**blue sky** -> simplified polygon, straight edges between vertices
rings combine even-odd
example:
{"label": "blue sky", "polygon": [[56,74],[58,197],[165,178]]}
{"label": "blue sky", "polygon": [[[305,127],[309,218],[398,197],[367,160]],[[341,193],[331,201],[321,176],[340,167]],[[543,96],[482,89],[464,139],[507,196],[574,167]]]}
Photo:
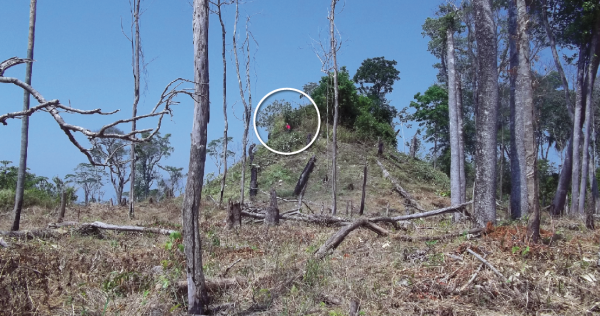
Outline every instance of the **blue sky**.
{"label": "blue sky", "polygon": [[[108,117],[71,115],[63,116],[69,123],[96,129],[107,123],[131,116],[133,78],[131,68],[131,45],[122,33],[121,23],[128,34],[130,22],[129,2],[124,0],[86,1],[62,0],[58,1],[39,1],[38,5],[32,85],[48,99],[59,99],[63,104],[82,109],[102,108],[105,112],[120,109],[119,113]],[[397,61],[400,78],[388,98],[398,110],[408,105],[416,92],[424,92],[435,81],[436,70],[431,66],[438,61],[427,51],[428,38],[421,37],[421,26],[427,17],[432,17],[440,0],[408,1],[362,1],[348,0],[340,2],[336,22],[344,43],[338,54],[338,66],[346,66],[352,76],[364,59],[383,56]],[[241,6],[238,45],[243,41],[246,17],[251,16],[250,30],[258,44],[252,46],[253,59],[251,64],[253,111],[261,98],[274,89],[288,87],[299,89],[308,82],[317,82],[322,75],[320,62],[313,51],[311,39],[327,39],[329,1],[254,0]],[[142,4],[141,33],[147,69],[147,86],[138,108],[138,114],[149,113],[167,83],[178,77],[193,79],[192,16],[191,0],[173,0],[167,1],[143,0]],[[30,120],[28,167],[37,175],[63,177],[86,159],[69,141],[49,114],[41,112],[33,115]],[[0,21],[0,59],[26,56],[28,26],[29,0],[3,0],[3,17]],[[221,137],[223,132],[222,92],[221,28],[216,15],[210,15],[209,44],[211,119],[208,134],[209,141]],[[189,98],[181,96],[172,116],[163,123],[161,134],[170,133],[175,152],[162,164],[188,168],[190,136],[193,104]],[[240,120],[242,107],[231,49],[235,6],[228,6],[223,11],[227,33],[227,65],[229,133],[236,143],[240,143],[243,126]],[[9,160],[18,166],[20,120],[10,120],[8,126],[0,126],[0,160]],[[22,106],[23,92],[15,86],[4,84],[0,86],[0,113],[19,111]],[[25,66],[17,66],[4,75],[24,79]],[[152,127],[156,121],[148,118],[137,126]],[[208,160],[206,173],[215,171],[214,164]],[[106,187],[105,200],[114,194],[111,187]],[[250,127],[250,142],[258,142]],[[79,134],[78,139],[89,148],[87,140]],[[121,125],[120,129],[129,130],[131,125]],[[411,137],[413,132],[405,130],[405,137]],[[232,150],[236,151],[241,146],[234,144]]]}

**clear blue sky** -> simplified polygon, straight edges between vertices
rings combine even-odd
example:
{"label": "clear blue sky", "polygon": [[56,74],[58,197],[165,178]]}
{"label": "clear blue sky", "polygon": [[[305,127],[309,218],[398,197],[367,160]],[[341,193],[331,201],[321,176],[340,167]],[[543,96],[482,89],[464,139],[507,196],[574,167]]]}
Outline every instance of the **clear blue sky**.
{"label": "clear blue sky", "polygon": [[[63,104],[82,109],[100,108],[105,111],[120,109],[119,113],[109,117],[70,115],[63,116],[70,123],[94,129],[112,121],[131,116],[133,78],[131,68],[131,45],[121,31],[121,22],[128,34],[131,19],[128,0],[84,1],[62,0],[58,1],[38,1],[32,85],[48,99],[59,99]],[[436,70],[431,66],[437,61],[427,50],[428,39],[421,36],[421,26],[427,17],[432,16],[440,0],[410,1],[379,0],[365,1],[348,0],[340,2],[335,21],[345,43],[338,55],[338,66],[346,66],[352,76],[365,58],[380,57],[397,60],[401,79],[388,97],[398,109],[409,105],[415,93],[422,92],[435,81]],[[288,87],[300,89],[308,82],[317,82],[322,75],[320,62],[313,52],[310,39],[327,38],[329,1],[255,0],[242,5],[237,32],[244,32],[246,15],[251,15],[250,29],[259,45],[252,52],[252,89],[253,109],[264,95],[277,88]],[[167,83],[178,77],[193,79],[192,16],[191,0],[172,0],[168,1],[142,0],[141,33],[147,69],[147,89],[138,107],[138,114],[149,113]],[[30,118],[28,166],[34,173],[51,178],[56,175],[63,177],[78,164],[87,160],[69,141],[49,114],[40,111]],[[0,21],[0,59],[4,60],[14,56],[25,57],[27,48],[29,0],[3,0],[3,17]],[[222,92],[221,28],[216,15],[210,15],[209,48],[211,117],[208,134],[209,141],[221,137],[223,132]],[[181,95],[181,104],[174,106],[174,116],[163,123],[162,134],[170,133],[175,152],[162,164],[188,168],[193,101]],[[229,135],[240,143],[242,131],[240,94],[231,51],[235,6],[229,6],[223,12],[227,30],[228,70]],[[8,120],[9,126],[0,126],[0,160],[9,160],[18,165],[21,120]],[[2,113],[17,111],[22,108],[23,91],[15,86],[2,83],[0,87],[0,109]],[[16,66],[4,75],[24,79],[25,66]],[[137,126],[152,127],[156,121],[148,118]],[[112,187],[105,187],[105,200],[114,195]],[[215,171],[214,163],[207,161],[207,173]],[[89,148],[89,142],[79,134],[78,139]],[[251,142],[258,142],[251,129]],[[121,125],[120,129],[129,130],[131,125]],[[413,133],[405,131],[406,138]],[[234,144],[233,150],[240,148]]]}

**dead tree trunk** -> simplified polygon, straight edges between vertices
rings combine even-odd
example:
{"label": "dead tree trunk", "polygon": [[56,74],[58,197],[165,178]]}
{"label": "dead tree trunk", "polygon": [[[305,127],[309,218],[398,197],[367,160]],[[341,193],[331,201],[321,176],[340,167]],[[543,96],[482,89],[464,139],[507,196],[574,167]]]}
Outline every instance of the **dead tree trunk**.
{"label": "dead tree trunk", "polygon": [[332,210],[335,211],[337,207],[337,130],[339,101],[338,100],[339,93],[338,82],[337,57],[337,47],[334,29],[335,11],[335,7],[338,0],[331,0],[331,12],[329,17],[330,25],[331,49],[332,59],[333,63],[334,99],[333,135],[332,162]]}
{"label": "dead tree trunk", "polygon": [[225,186],[228,167],[227,161],[228,143],[227,137],[228,129],[227,109],[226,94],[226,52],[226,41],[225,39],[226,31],[221,12],[221,5],[225,4],[220,2],[221,0],[218,0],[217,5],[218,12],[217,12],[221,26],[222,40],[222,49],[223,71],[223,104],[224,126],[223,151],[224,170],[221,182],[220,196],[219,201],[219,209],[222,204]]}
{"label": "dead tree trunk", "polygon": [[271,199],[270,201],[270,205],[267,209],[265,216],[264,223],[267,225],[278,225],[279,223],[279,210],[277,206],[277,195],[275,189],[272,189],[270,195]]}
{"label": "dead tree trunk", "polygon": [[362,216],[364,211],[365,199],[366,195],[367,175],[367,164],[365,160],[365,164],[363,174],[363,182],[361,199],[361,203],[359,212],[359,216]]}
{"label": "dead tree trunk", "polygon": [[256,166],[252,165],[251,170],[250,187],[249,192],[251,200],[253,200],[256,196],[258,191],[257,178],[257,170]]}
{"label": "dead tree trunk", "polygon": [[240,201],[243,205],[244,200],[245,188],[246,167],[247,161],[246,148],[248,140],[248,132],[251,112],[252,104],[250,82],[250,71],[249,67],[250,59],[249,46],[250,44],[248,30],[246,33],[246,41],[248,57],[246,63],[246,87],[248,91],[248,103],[245,98],[239,66],[239,61],[237,53],[236,35],[237,25],[239,14],[239,2],[236,0],[236,16],[234,25],[233,40],[233,49],[235,57],[236,67],[236,71],[238,80],[241,99],[244,107],[243,115],[244,129],[242,141],[242,154],[241,161],[242,167],[240,189]]}
{"label": "dead tree trunk", "polygon": [[[27,164],[28,133],[29,121],[29,117],[27,116],[22,118],[21,135],[21,143],[19,163],[19,169],[17,177],[17,186],[15,192],[15,203],[13,213],[13,221],[11,230],[18,231],[20,224],[20,216],[23,203]],[[28,41],[27,59],[33,60],[34,50],[36,12],[37,0],[31,0],[30,9],[30,17]],[[32,62],[28,62],[26,66],[26,72],[25,83],[31,86]],[[30,104],[30,94],[28,91],[24,91],[23,111],[29,110]]]}
{"label": "dead tree trunk", "polygon": [[208,306],[208,298],[202,266],[202,254],[199,222],[200,216],[201,198],[206,157],[207,129],[209,118],[209,78],[208,47],[208,28],[209,24],[208,11],[209,0],[194,0],[193,25],[194,69],[195,102],[191,137],[190,160],[182,210],[182,222],[188,291],[188,314],[203,314]]}
{"label": "dead tree trunk", "polygon": [[393,178],[390,174],[385,168],[381,162],[377,160],[377,162],[381,169],[383,174],[384,178],[388,178],[388,179],[392,184],[394,186],[394,190],[402,196],[406,201],[409,206],[413,207],[422,212],[426,211],[421,207],[417,201],[413,199],[411,195],[407,192],[399,185],[397,180]]}
{"label": "dead tree trunk", "polygon": [[417,134],[415,133],[411,141],[410,150],[409,154],[412,159],[415,159],[418,148],[417,149],[418,143]]}
{"label": "dead tree trunk", "polygon": [[308,132],[307,137],[306,145],[309,145],[312,139],[312,135],[313,134],[309,133]]}
{"label": "dead tree trunk", "polygon": [[384,145],[382,140],[379,140],[378,145],[378,152],[377,154],[380,158],[383,154]]}
{"label": "dead tree trunk", "polygon": [[[61,193],[61,202],[59,216],[57,222],[59,222],[59,223],[63,221],[65,213],[67,199],[66,197],[66,193],[67,192],[63,191]],[[111,198],[111,202],[112,204],[112,200]]]}
{"label": "dead tree trunk", "polygon": [[230,200],[228,204],[227,226],[227,229],[232,229],[236,227],[241,227],[241,207],[240,203],[234,203]]}
{"label": "dead tree trunk", "polygon": [[294,191],[294,195],[298,196],[303,190],[304,188],[307,184],[310,174],[312,171],[314,167],[316,161],[316,157],[314,154],[309,160],[300,176]]}
{"label": "dead tree trunk", "polygon": [[[135,34],[131,41],[132,43],[133,64],[134,88],[134,100],[132,108],[132,117],[137,117],[137,107],[140,97],[140,60],[141,46],[139,27],[140,8],[139,8],[141,0],[134,0],[132,3],[132,16],[135,29]],[[134,202],[135,180],[135,164],[136,160],[135,149],[135,143],[132,143],[130,151],[131,167],[129,201],[129,218],[133,219],[135,215],[134,212]],[[132,120],[132,131],[136,131],[136,121]]]}

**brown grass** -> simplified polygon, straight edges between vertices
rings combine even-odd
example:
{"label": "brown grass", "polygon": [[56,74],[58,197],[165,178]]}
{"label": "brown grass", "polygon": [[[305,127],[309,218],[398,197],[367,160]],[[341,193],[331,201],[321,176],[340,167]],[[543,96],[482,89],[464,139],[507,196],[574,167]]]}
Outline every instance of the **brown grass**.
{"label": "brown grass", "polygon": [[[223,225],[224,213],[205,205],[201,225],[203,240],[203,261],[206,278],[218,277],[234,261],[241,259],[229,272],[227,277],[242,277],[250,280],[245,286],[211,294],[213,304],[236,303],[235,311],[231,310],[225,314],[233,314],[253,306],[263,306],[265,315],[347,315],[351,298],[358,298],[366,315],[492,315],[565,314],[584,315],[598,313],[598,296],[600,277],[596,263],[600,231],[579,230],[572,219],[551,220],[544,218],[543,227],[555,229],[541,231],[546,244],[529,244],[524,235],[526,227],[519,223],[498,227],[482,238],[468,239],[461,237],[447,241],[407,243],[380,237],[364,229],[352,232],[333,254],[323,261],[310,261],[312,253],[337,229],[286,221],[278,227],[266,228],[259,224],[246,224],[236,231],[227,231]],[[103,237],[78,235],[66,230],[60,238],[49,240],[7,240],[13,247],[0,250],[0,304],[3,315],[177,315],[185,312],[185,294],[177,289],[176,282],[184,279],[184,256],[177,250],[165,250],[168,236],[132,233],[102,232]],[[179,228],[179,208],[170,202],[157,205],[142,205],[137,208],[138,220],[127,220],[126,209],[95,205],[80,210],[80,221],[100,220],[111,223]],[[463,225],[451,226],[448,219],[438,217],[416,222],[416,230],[412,228],[406,233],[412,236],[439,235],[469,227]],[[465,251],[467,247],[486,255],[486,259],[512,282],[503,280],[486,268],[482,269],[470,286],[457,293],[481,263]],[[24,228],[43,227],[54,219],[52,211],[38,210],[25,212]],[[76,220],[76,209],[69,209],[67,220]],[[301,279],[289,279],[299,271],[303,271]],[[453,260],[447,254],[463,257],[462,261]],[[293,207],[283,202],[281,210]],[[558,230],[562,238],[551,238]]]}

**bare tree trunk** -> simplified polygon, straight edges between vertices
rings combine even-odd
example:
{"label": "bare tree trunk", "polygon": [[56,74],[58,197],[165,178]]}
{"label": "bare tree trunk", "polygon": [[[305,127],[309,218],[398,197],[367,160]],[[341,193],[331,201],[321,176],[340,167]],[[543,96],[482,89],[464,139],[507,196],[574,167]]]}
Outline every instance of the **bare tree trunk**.
{"label": "bare tree trunk", "polygon": [[208,28],[209,24],[208,11],[208,0],[194,0],[193,25],[195,103],[191,138],[190,159],[182,211],[182,222],[184,242],[184,250],[186,257],[186,263],[188,294],[188,314],[203,314],[208,304],[208,299],[203,272],[199,218],[204,172],[206,157],[207,127],[209,119],[209,74],[208,51]]}
{"label": "bare tree trunk", "polygon": [[595,158],[595,151],[591,149],[590,154],[591,156],[589,160],[589,183],[592,195],[591,199],[591,203],[590,207],[586,211],[586,228],[593,230],[595,229],[594,216],[600,203],[600,194],[598,188],[596,177]]}
{"label": "bare tree trunk", "polygon": [[576,87],[576,97],[574,113],[573,128],[573,142],[572,169],[571,192],[572,197],[571,202],[571,213],[577,212],[579,209],[579,191],[581,166],[580,161],[581,129],[581,117],[583,101],[584,71],[586,56],[585,55],[585,45],[583,42],[580,46]]}
{"label": "bare tree trunk", "polygon": [[220,196],[219,201],[219,208],[222,204],[225,186],[228,167],[227,160],[227,147],[228,143],[227,139],[228,125],[227,113],[226,90],[226,46],[226,42],[225,38],[226,32],[224,24],[221,13],[221,0],[218,0],[217,6],[218,8],[218,15],[221,26],[222,32],[222,48],[223,70],[223,104],[224,126],[223,156],[224,164],[224,170],[222,179],[221,184]]}
{"label": "bare tree trunk", "polygon": [[303,191],[307,184],[310,174],[312,171],[316,162],[316,157],[314,154],[309,160],[298,180],[297,184],[294,190],[294,195],[299,195]]}
{"label": "bare tree trunk", "polygon": [[[140,15],[140,0],[134,0],[132,3],[133,6],[132,11],[133,16],[132,16],[135,27],[135,35],[132,41],[133,66],[134,86],[134,100],[132,110],[132,117],[137,116],[137,106],[139,102],[140,92],[140,68],[139,61],[141,49],[140,44],[139,19]],[[130,151],[131,159],[130,189],[129,196],[129,218],[133,219],[135,215],[134,211],[135,171],[135,163],[136,159],[135,154],[135,143],[132,142]],[[132,131],[136,131],[136,122],[135,119],[132,123]]]}
{"label": "bare tree trunk", "polygon": [[240,93],[243,105],[244,105],[243,119],[244,125],[244,131],[242,141],[242,155],[241,160],[242,168],[240,190],[240,202],[243,205],[244,200],[245,186],[246,158],[246,149],[248,141],[248,133],[251,110],[251,93],[250,80],[249,65],[250,61],[249,46],[249,35],[246,31],[247,52],[248,54],[246,64],[246,82],[249,96],[247,103],[244,94],[239,67],[239,62],[237,53],[236,36],[237,25],[239,14],[239,2],[236,0],[236,16],[234,25],[233,40],[233,48],[236,64],[236,69]]}
{"label": "bare tree trunk", "polygon": [[463,123],[462,96],[462,92],[460,75],[457,72],[457,112],[458,130],[459,150],[459,167],[460,189],[460,203],[466,203],[466,185],[465,162],[465,150],[464,146]]}
{"label": "bare tree trunk", "polygon": [[241,207],[240,203],[234,203],[230,200],[228,204],[227,227],[227,229],[232,229],[236,227],[241,227]]}
{"label": "bare tree trunk", "polygon": [[572,167],[573,147],[572,136],[568,140],[567,150],[559,178],[559,180],[555,194],[553,200],[551,207],[550,212],[553,216],[557,216],[561,214],[565,207],[566,199],[568,190],[572,176]]}
{"label": "bare tree trunk", "polygon": [[585,132],[582,157],[583,157],[582,165],[579,201],[579,207],[578,212],[582,215],[584,214],[585,196],[589,165],[589,156],[590,140],[594,111],[594,104],[592,103],[592,99],[594,83],[597,72],[597,63],[596,48],[600,31],[600,11],[597,12],[596,23],[592,35],[592,39],[590,44],[588,62],[588,70],[586,84],[586,94],[585,99],[586,107],[584,125]]}
{"label": "bare tree trunk", "polygon": [[535,139],[533,93],[531,75],[531,68],[529,52],[529,33],[527,24],[529,19],[525,0],[516,0],[517,4],[519,36],[519,64],[517,78],[516,101],[515,103],[517,108],[523,111],[524,135],[526,166],[527,201],[528,205],[527,214],[530,214],[528,226],[528,236],[536,243],[540,237],[540,218],[539,195],[537,173],[537,147]]}
{"label": "bare tree trunk", "polygon": [[270,205],[267,209],[265,216],[264,223],[267,225],[278,225],[279,223],[279,210],[277,204],[277,195],[275,189],[271,189],[270,198]]}
{"label": "bare tree trunk", "polygon": [[365,200],[366,194],[367,174],[367,164],[365,160],[365,163],[363,175],[363,182],[361,199],[361,203],[359,212],[359,216],[362,216],[364,211]]}
{"label": "bare tree trunk", "polygon": [[452,206],[460,204],[461,197],[460,170],[460,163],[458,131],[457,104],[456,77],[454,50],[454,39],[453,35],[454,31],[450,26],[446,31],[446,43],[447,47],[446,51],[447,55],[448,95],[449,121],[450,145],[451,160],[450,175],[451,201]]}
{"label": "bare tree trunk", "polygon": [[[27,164],[28,136],[29,116],[22,117],[21,136],[21,145],[19,163],[19,170],[17,176],[17,183],[15,193],[15,203],[13,211],[13,222],[11,228],[12,231],[18,231],[20,224],[20,216],[22,209],[26,176]],[[31,0],[30,7],[30,15],[28,41],[27,58],[33,61],[35,36],[35,29],[37,0]],[[25,84],[31,85],[32,68],[32,62],[28,62],[26,66]],[[29,110],[30,104],[30,93],[25,90],[24,92],[23,111]]]}
{"label": "bare tree trunk", "polygon": [[411,141],[410,152],[410,154],[409,152],[411,158],[414,159],[416,158],[417,148],[417,134],[415,133]]}
{"label": "bare tree trunk", "polygon": [[510,153],[511,173],[511,188],[510,201],[511,219],[517,219],[527,215],[528,209],[527,194],[526,153],[524,139],[524,111],[517,104],[522,105],[522,100],[517,100],[517,73],[520,66],[519,51],[517,47],[517,39],[519,38],[518,23],[517,0],[509,0],[509,50],[510,54],[509,61],[510,69],[509,73],[510,81],[510,131],[511,137],[510,141],[511,149]]}
{"label": "bare tree trunk", "polygon": [[489,222],[496,224],[496,163],[497,125],[498,87],[497,50],[497,40],[492,8],[490,0],[474,0],[475,22],[477,32],[479,79],[477,95],[479,103],[476,113],[477,124],[475,161],[476,165],[474,199],[473,205],[475,212],[474,216],[478,226],[483,227]]}
{"label": "bare tree trunk", "polygon": [[[60,223],[63,221],[65,213],[66,207],[67,198],[66,196],[66,192],[63,190],[61,193],[61,202],[59,214],[59,218],[58,218],[57,222]],[[112,198],[111,200],[111,207],[112,205]]]}
{"label": "bare tree trunk", "polygon": [[250,187],[249,191],[250,197],[252,200],[257,194],[258,189],[257,180],[257,169],[253,164],[251,167]]}
{"label": "bare tree trunk", "polygon": [[331,0],[331,11],[329,19],[330,23],[331,51],[333,63],[334,78],[333,76],[334,84],[334,107],[333,130],[333,138],[332,161],[332,211],[335,212],[337,207],[337,133],[338,113],[339,103],[338,98],[339,94],[338,79],[336,42],[334,29],[335,23],[334,24],[335,16],[335,7],[338,0]]}

